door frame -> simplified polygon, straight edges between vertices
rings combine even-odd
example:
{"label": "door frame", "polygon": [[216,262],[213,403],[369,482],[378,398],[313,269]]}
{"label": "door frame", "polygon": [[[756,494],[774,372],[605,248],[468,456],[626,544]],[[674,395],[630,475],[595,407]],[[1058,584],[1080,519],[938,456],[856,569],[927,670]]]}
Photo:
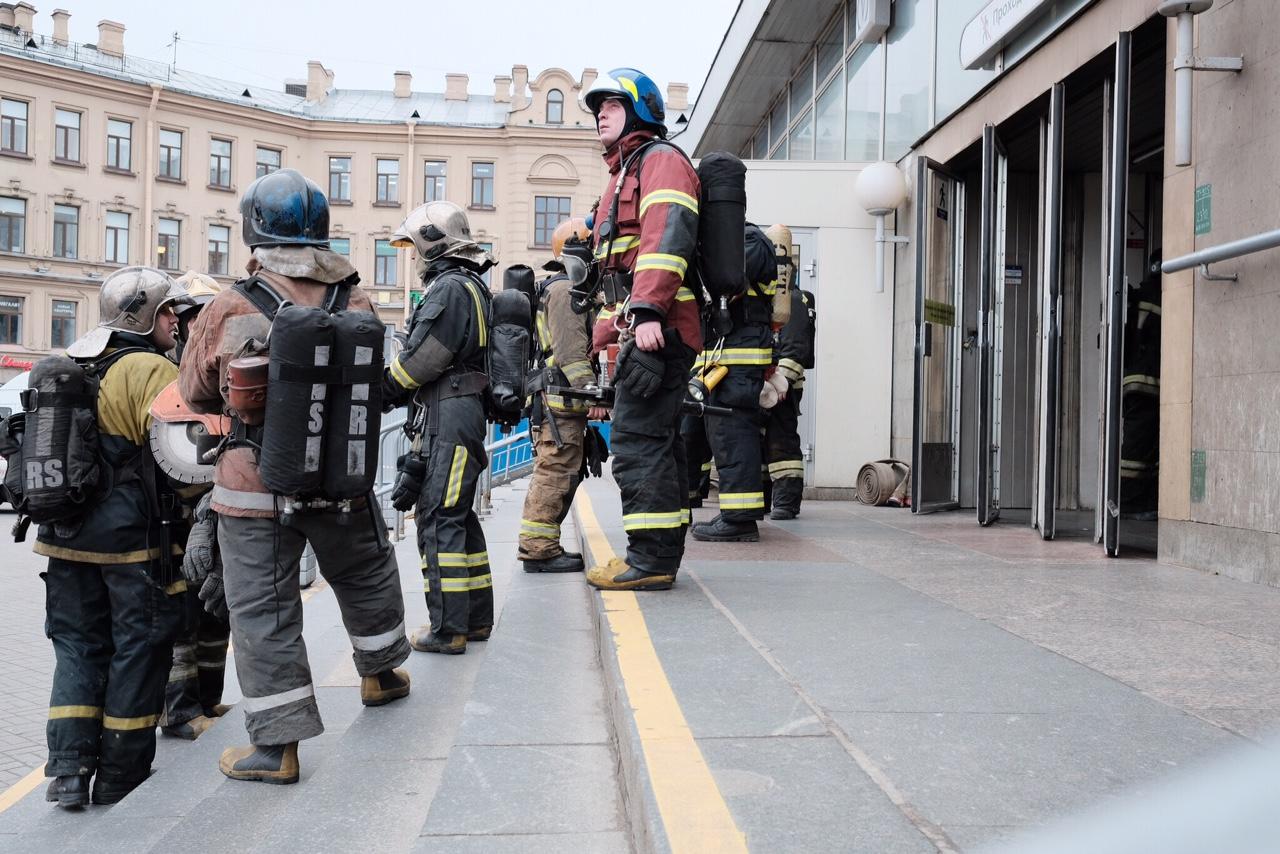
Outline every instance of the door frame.
{"label": "door frame", "polygon": [[978,385],[976,490],[977,517],[980,525],[985,527],[995,522],[1000,514],[1001,453],[1000,449],[1003,409],[1003,320],[1006,247],[1005,243],[1008,194],[1008,154],[994,124],[984,126],[982,149],[982,196],[980,213],[978,339]]}
{"label": "door frame", "polygon": [[1043,539],[1049,540],[1055,537],[1059,467],[1058,448],[1058,429],[1062,375],[1061,355],[1062,347],[1062,212],[1065,94],[1065,84],[1059,81],[1051,89],[1048,115],[1042,119],[1043,216],[1042,255],[1043,260],[1040,316],[1041,361],[1037,497],[1033,511],[1033,522],[1039,529]]}

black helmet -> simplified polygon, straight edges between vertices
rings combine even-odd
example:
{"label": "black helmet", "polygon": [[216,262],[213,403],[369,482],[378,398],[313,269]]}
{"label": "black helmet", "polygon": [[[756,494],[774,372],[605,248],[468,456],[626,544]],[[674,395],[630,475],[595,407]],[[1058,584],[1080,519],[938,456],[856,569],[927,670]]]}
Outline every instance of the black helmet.
{"label": "black helmet", "polygon": [[294,169],[281,169],[258,178],[249,187],[242,198],[240,207],[243,223],[243,240],[247,247],[294,245],[299,246],[328,246],[329,210],[328,201],[319,186]]}

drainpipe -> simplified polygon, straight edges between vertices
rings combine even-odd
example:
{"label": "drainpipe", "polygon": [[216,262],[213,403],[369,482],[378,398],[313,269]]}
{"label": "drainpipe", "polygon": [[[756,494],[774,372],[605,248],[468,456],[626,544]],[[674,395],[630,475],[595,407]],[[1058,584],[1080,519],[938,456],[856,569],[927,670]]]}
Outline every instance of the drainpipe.
{"label": "drainpipe", "polygon": [[[405,194],[409,212],[414,209],[414,188],[417,182],[414,177],[416,120],[410,119],[406,121],[408,137],[406,166],[404,174],[406,189]],[[410,292],[413,282],[413,265],[411,253],[404,253],[404,258],[402,262],[403,274],[402,278],[403,284],[404,328],[407,331],[412,310]]]}
{"label": "drainpipe", "polygon": [[142,263],[150,267],[152,254],[155,245],[153,204],[155,171],[152,167],[154,139],[156,135],[155,118],[158,103],[163,85],[156,83],[151,84],[152,94],[147,114],[146,129],[142,169],[144,177],[143,228],[144,252]]}

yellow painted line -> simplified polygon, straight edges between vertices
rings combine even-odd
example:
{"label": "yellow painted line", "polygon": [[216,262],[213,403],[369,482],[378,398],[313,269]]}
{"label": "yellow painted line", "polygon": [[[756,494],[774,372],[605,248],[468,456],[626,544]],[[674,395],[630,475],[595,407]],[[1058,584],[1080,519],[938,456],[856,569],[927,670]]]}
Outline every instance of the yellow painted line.
{"label": "yellow painted line", "polygon": [[0,795],[0,813],[2,813],[17,803],[45,780],[44,770],[45,766],[42,764],[30,772],[20,780],[12,785]]}
{"label": "yellow painted line", "polygon": [[[630,591],[603,591],[602,596],[616,648],[619,667],[635,719],[648,773],[672,853],[748,852],[745,836],[738,828],[687,723],[657,655],[635,593]],[[594,560],[602,564],[615,556],[584,490],[578,490],[578,516]]]}

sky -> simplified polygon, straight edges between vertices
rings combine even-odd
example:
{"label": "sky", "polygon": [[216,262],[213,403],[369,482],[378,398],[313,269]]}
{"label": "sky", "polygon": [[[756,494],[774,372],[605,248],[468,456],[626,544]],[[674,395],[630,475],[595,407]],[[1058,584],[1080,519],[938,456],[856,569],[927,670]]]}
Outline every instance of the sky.
{"label": "sky", "polygon": [[[406,2],[314,0],[305,4],[291,0],[228,0],[160,3],[149,0],[55,0],[70,13],[70,39],[75,42],[96,43],[98,21],[105,18],[124,24],[126,54],[168,62],[173,61],[173,32],[178,32],[177,67],[251,85],[281,87],[286,78],[305,79],[307,60],[319,60],[334,73],[337,88],[391,89],[394,70],[411,71],[414,90],[443,92],[445,72],[467,73],[472,94],[493,94],[493,77],[520,63],[529,67],[531,78],[547,67],[561,67],[577,78],[584,68],[636,67],[653,77],[664,90],[668,82],[689,83],[691,101],[702,83],[736,9],[739,0],[646,0],[642,11],[623,3],[586,4],[551,0],[536,2],[477,0]],[[52,33],[51,5],[40,4],[35,23],[36,33]]]}

